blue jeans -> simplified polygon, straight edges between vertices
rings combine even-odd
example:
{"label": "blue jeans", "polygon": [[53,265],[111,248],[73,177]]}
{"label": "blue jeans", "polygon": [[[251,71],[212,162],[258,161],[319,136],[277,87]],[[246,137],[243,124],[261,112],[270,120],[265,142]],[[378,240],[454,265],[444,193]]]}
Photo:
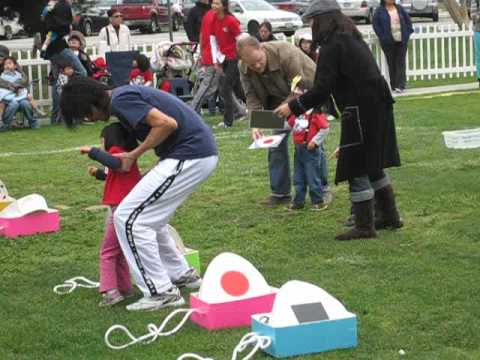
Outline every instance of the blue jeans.
{"label": "blue jeans", "polygon": [[52,92],[52,102],[51,123],[61,123],[61,117],[59,103],[60,97],[57,91],[56,84],[60,70],[58,66],[58,61],[66,60],[70,62],[73,66],[76,75],[81,76],[87,76],[87,72],[77,56],[73,52],[71,49],[67,48],[55,55],[50,59],[52,68],[53,86],[51,86]]}
{"label": "blue jeans", "polygon": [[270,148],[268,152],[268,164],[272,196],[282,197],[285,196],[289,196],[291,191],[291,179],[289,163],[288,140],[290,131],[278,130],[273,132],[273,134],[281,134],[285,133],[287,134],[277,148]]}
{"label": "blue jeans", "polygon": [[377,172],[367,175],[360,176],[349,180],[349,184],[351,199],[352,202],[360,202],[367,201],[373,199],[376,191],[385,187],[390,184],[390,180],[383,170],[378,170]]}
{"label": "blue jeans", "polygon": [[3,124],[4,122],[3,128],[10,128],[12,122],[17,112],[21,111],[24,115],[28,122],[31,128],[38,128],[39,126],[37,121],[35,118],[33,108],[29,101],[26,99],[20,101],[14,100],[8,102],[3,114],[2,118]]}
{"label": "blue jeans", "polygon": [[309,193],[312,204],[317,204],[323,202],[323,193],[321,177],[322,173],[320,158],[322,151],[320,147],[312,151],[308,150],[306,145],[295,144],[294,165],[294,174],[295,196],[293,202],[296,204],[304,204],[305,202],[307,186]]}
{"label": "blue jeans", "polygon": [[321,176],[322,190],[324,193],[329,191],[328,174],[328,166],[327,159],[324,148],[323,144],[319,147],[320,153],[320,162]]}

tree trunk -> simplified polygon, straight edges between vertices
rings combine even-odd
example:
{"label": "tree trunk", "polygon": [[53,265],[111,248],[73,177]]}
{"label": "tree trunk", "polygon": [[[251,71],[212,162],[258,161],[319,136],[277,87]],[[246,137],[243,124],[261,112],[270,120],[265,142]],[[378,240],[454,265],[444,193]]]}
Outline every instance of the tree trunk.
{"label": "tree trunk", "polygon": [[447,10],[451,16],[453,20],[461,30],[463,26],[468,26],[470,21],[469,18],[467,9],[466,2],[461,0],[461,4],[458,4],[456,0],[443,0]]}

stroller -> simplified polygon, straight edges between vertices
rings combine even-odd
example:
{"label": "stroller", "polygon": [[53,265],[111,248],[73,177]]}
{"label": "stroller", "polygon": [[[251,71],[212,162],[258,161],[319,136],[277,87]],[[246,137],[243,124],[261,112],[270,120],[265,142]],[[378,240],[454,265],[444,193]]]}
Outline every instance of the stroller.
{"label": "stroller", "polygon": [[156,47],[150,60],[152,69],[156,73],[157,79],[157,85],[159,89],[170,92],[184,101],[192,100],[192,89],[194,81],[192,77],[196,74],[193,70],[195,62],[195,55],[198,44],[193,42],[183,42],[179,43],[163,42]]}

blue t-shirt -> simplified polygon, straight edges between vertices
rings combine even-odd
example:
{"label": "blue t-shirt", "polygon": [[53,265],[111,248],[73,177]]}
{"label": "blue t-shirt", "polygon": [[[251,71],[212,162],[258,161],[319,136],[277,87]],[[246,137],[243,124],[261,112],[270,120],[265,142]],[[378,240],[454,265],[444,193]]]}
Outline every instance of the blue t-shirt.
{"label": "blue t-shirt", "polygon": [[166,139],[155,148],[155,153],[162,159],[169,158],[185,160],[202,158],[218,154],[216,143],[210,129],[198,114],[181,100],[169,93],[149,87],[131,85],[127,85],[115,89],[112,93],[112,113],[128,128],[133,130],[138,140],[143,142],[152,128],[146,124],[145,119],[151,109],[155,108],[176,120],[178,128]]}

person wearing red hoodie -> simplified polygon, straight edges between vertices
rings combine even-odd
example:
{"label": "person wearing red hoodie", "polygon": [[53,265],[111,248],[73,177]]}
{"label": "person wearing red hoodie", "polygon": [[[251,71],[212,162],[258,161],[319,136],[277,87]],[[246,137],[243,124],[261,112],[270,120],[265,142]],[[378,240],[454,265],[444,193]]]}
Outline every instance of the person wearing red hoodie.
{"label": "person wearing red hoodie", "polygon": [[[217,71],[213,65],[212,52],[210,41],[210,37],[213,29],[213,22],[215,18],[215,10],[209,10],[203,17],[201,22],[200,41],[200,59],[203,69],[203,78],[192,100],[191,105],[194,110],[199,114],[203,104],[210,98],[215,95],[218,90],[221,74]],[[237,119],[245,116],[246,112],[245,108],[239,101],[235,95],[233,98],[234,114],[234,118]]]}
{"label": "person wearing red hoodie", "polygon": [[229,128],[233,125],[234,115],[234,95],[241,99],[245,98],[240,81],[240,77],[236,47],[236,42],[241,34],[240,25],[239,21],[229,12],[229,0],[212,0],[212,9],[215,13],[211,31],[210,41],[212,49],[212,59],[215,69],[225,75],[220,78],[220,93],[224,101],[224,121],[218,125],[218,127]]}

